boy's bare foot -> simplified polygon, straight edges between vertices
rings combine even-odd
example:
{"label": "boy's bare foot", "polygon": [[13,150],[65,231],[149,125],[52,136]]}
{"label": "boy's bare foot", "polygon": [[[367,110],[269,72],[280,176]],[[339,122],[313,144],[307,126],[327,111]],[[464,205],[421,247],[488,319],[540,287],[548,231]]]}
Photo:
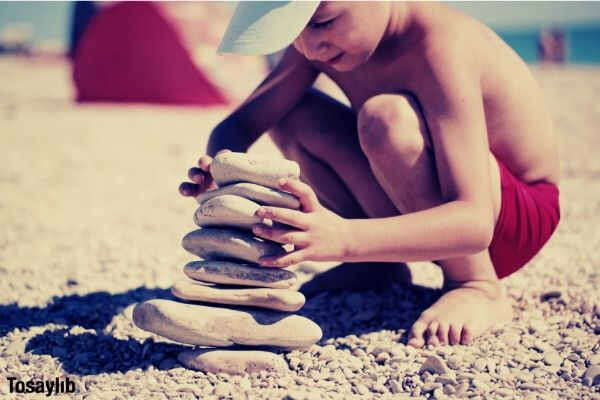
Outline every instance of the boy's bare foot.
{"label": "boy's bare foot", "polygon": [[429,308],[423,312],[417,321],[413,324],[409,337],[408,345],[421,348],[426,344],[436,345],[441,344],[469,344],[474,338],[479,336],[492,327],[512,321],[512,309],[504,289],[499,281],[469,281],[460,283],[449,283],[445,285],[447,291]]}
{"label": "boy's bare foot", "polygon": [[343,263],[317,275],[312,279],[301,286],[300,291],[308,298],[313,297],[322,292],[340,290],[370,290],[368,289],[380,290],[384,289],[392,283],[411,283],[411,275],[407,265],[403,263]]}

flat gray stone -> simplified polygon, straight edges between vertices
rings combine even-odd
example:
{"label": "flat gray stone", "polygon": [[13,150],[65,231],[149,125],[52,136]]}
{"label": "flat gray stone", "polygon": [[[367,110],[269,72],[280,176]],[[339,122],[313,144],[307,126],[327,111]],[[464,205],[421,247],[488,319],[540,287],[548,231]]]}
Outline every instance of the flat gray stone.
{"label": "flat gray stone", "polygon": [[300,309],[305,304],[305,298],[303,294],[297,291],[288,289],[258,288],[225,288],[221,286],[215,286],[189,280],[183,280],[176,283],[171,289],[172,294],[181,299],[192,301],[200,301],[219,304],[234,305],[242,305],[259,307],[276,310],[292,312]]}
{"label": "flat gray stone", "polygon": [[280,373],[284,373],[289,371],[287,364],[282,357],[271,352],[259,351],[200,349],[202,350],[183,351],[178,356],[178,361],[187,368],[216,374],[221,373],[226,373],[232,375],[237,375],[248,374],[266,370]]}
{"label": "flat gray stone", "polygon": [[551,351],[544,354],[544,356],[543,361],[548,365],[555,366],[559,366],[563,363],[563,359],[558,353],[554,351]]}
{"label": "flat gray stone", "polygon": [[279,188],[278,181],[282,178],[299,178],[300,172],[299,166],[296,162],[280,158],[276,158],[267,156],[233,152],[224,152],[215,156],[210,166],[210,172],[214,180],[218,186],[222,186],[238,182],[250,182],[274,188]]}
{"label": "flat gray stone", "polygon": [[448,374],[449,370],[445,363],[443,359],[435,355],[430,355],[425,361],[421,367],[419,371],[420,374],[426,371],[431,373],[443,375],[444,374]]}
{"label": "flat gray stone", "polygon": [[260,208],[259,204],[246,198],[234,195],[220,195],[207,200],[197,209],[194,215],[194,221],[199,227],[212,226],[226,226],[247,229],[251,229],[254,224],[261,223],[262,219],[254,214]]}
{"label": "flat gray stone", "polygon": [[306,348],[317,342],[322,337],[322,331],[316,323],[302,316],[281,312],[262,310],[241,310],[180,303],[175,301],[160,299],[153,299],[137,305],[133,312],[133,321],[139,328],[181,343],[205,346],[227,347],[235,344],[246,345],[262,345],[273,346],[289,349]]}
{"label": "flat gray stone", "polygon": [[297,279],[296,275],[292,272],[284,269],[265,267],[241,264],[225,261],[209,260],[211,261],[195,261],[187,263],[184,268],[184,273],[190,278],[196,280],[213,283],[260,287],[264,287],[284,289],[289,288],[295,284]]}
{"label": "flat gray stone", "polygon": [[240,182],[220,187],[220,188],[202,193],[196,197],[197,202],[200,204],[214,197],[224,195],[237,195],[254,201],[262,205],[267,205],[277,207],[296,209],[300,209],[300,202],[296,197],[288,193],[272,188],[248,182]]}
{"label": "flat gray stone", "polygon": [[589,364],[592,365],[600,365],[600,354],[594,354],[596,355],[592,355],[588,360]]}
{"label": "flat gray stone", "polygon": [[204,228],[188,233],[182,240],[182,247],[189,252],[205,259],[216,259],[223,258],[244,260],[253,263],[258,263],[259,258],[265,256],[270,256],[283,255],[286,251],[280,244],[270,241],[260,239],[250,233],[233,229],[217,228]]}
{"label": "flat gray stone", "polygon": [[584,374],[583,379],[583,383],[587,386],[600,385],[600,365],[593,365],[589,367],[588,367]]}

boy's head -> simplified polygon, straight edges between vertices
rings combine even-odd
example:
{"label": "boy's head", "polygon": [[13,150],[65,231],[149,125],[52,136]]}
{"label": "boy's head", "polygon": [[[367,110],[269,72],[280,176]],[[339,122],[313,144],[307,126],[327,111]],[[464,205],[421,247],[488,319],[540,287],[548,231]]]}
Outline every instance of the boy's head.
{"label": "boy's head", "polygon": [[327,63],[333,68],[340,71],[349,71],[364,63],[373,53],[382,39],[388,28],[393,3],[385,2],[346,2],[324,1],[320,2],[290,1],[288,2],[240,2],[236,10],[219,48],[218,52],[232,52],[252,55],[273,53],[291,44],[309,60]]}

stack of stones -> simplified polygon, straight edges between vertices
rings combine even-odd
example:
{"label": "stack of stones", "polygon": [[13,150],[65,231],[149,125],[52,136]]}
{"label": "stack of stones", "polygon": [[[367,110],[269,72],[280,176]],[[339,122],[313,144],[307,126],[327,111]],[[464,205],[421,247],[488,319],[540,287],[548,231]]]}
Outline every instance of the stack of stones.
{"label": "stack of stones", "polygon": [[284,254],[287,250],[278,243],[255,237],[251,231],[252,225],[259,223],[274,224],[255,216],[257,209],[262,205],[299,209],[299,200],[290,194],[276,189],[281,178],[299,178],[299,166],[296,162],[241,153],[227,152],[216,155],[210,167],[210,172],[219,188],[199,195],[197,199],[200,205],[194,216],[194,222],[202,228],[191,232],[182,239],[183,248],[204,260],[189,262],[184,268],[186,279],[173,285],[172,292],[178,298],[188,302],[204,302],[212,305],[189,304],[163,299],[154,299],[137,305],[133,313],[134,322],[138,327],[175,341],[188,344],[213,347],[190,351],[185,351],[179,355],[179,361],[187,367],[212,372],[243,373],[265,369],[286,370],[287,366],[281,357],[270,352],[241,350],[219,350],[214,347],[227,347],[236,345],[269,346],[285,349],[295,349],[311,346],[323,336],[320,327],[311,320],[292,313],[304,306],[305,298],[301,293],[290,288],[296,283],[296,276],[292,271],[259,266],[259,257]]}

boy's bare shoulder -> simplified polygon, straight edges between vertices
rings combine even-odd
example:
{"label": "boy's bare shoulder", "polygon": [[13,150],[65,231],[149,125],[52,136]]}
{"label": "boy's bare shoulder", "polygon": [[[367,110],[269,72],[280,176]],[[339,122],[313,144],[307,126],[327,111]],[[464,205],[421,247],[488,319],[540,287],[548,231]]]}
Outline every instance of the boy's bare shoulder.
{"label": "boy's bare shoulder", "polygon": [[481,72],[481,77],[510,69],[516,69],[510,74],[527,73],[526,65],[514,51],[490,28],[476,19],[444,4],[440,4],[436,6],[419,8],[423,11],[419,14],[426,33],[423,40],[423,60],[427,63],[433,65],[448,63],[458,66],[462,64],[466,67],[475,68]]}
{"label": "boy's bare shoulder", "polygon": [[[422,49],[422,62],[417,90],[423,99],[427,96],[428,106],[435,105],[445,92],[461,96],[466,94],[465,89],[478,91],[484,106],[488,138],[492,152],[501,158],[513,173],[526,183],[541,180],[558,183],[558,160],[551,119],[544,94],[527,65],[510,46],[503,41],[494,31],[480,22],[455,10],[449,10],[447,14],[443,11],[431,18],[431,28],[424,37]],[[455,21],[451,24],[437,21],[437,17]]]}
{"label": "boy's bare shoulder", "polygon": [[489,28],[470,17],[460,13],[445,5],[441,10],[436,9],[423,17],[424,33],[421,46],[423,61],[433,66],[444,63],[471,65],[475,62],[481,63],[485,58],[483,53],[487,53],[484,43],[493,41]]}
{"label": "boy's bare shoulder", "polygon": [[476,84],[484,97],[506,96],[513,93],[515,82],[527,83],[520,90],[536,90],[531,72],[524,61],[491,29],[479,21],[448,6],[442,4],[430,9],[423,6],[419,16],[424,33],[419,44],[415,49],[412,72],[412,80],[420,86],[430,88],[437,81],[450,81],[464,78],[462,84]]}

